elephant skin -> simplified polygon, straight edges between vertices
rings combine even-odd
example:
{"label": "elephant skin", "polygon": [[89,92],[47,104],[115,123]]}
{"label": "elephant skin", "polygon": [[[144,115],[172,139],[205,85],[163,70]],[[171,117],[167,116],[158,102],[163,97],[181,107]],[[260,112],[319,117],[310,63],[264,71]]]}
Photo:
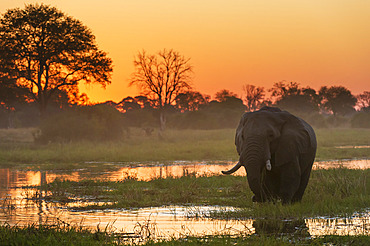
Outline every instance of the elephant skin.
{"label": "elephant skin", "polygon": [[302,197],[307,186],[315,157],[317,145],[315,133],[311,126],[303,120],[287,112],[274,107],[264,107],[257,111],[245,113],[242,117],[236,131],[235,142],[237,151],[240,157],[238,162],[231,170],[221,172],[229,175],[237,170],[242,166],[246,168],[248,184],[254,194],[253,201],[258,202],[273,201],[280,200],[284,203],[288,203],[301,201]]}

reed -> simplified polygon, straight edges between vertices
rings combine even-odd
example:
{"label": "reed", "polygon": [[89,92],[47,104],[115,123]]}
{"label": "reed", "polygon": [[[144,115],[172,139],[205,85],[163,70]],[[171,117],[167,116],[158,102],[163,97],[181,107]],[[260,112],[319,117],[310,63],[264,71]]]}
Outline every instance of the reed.
{"label": "reed", "polygon": [[33,224],[22,227],[20,226],[11,226],[7,224],[0,225],[0,245],[48,245],[52,246],[61,245],[117,245],[114,241],[114,237],[105,231],[91,231],[79,226],[72,226],[61,223],[51,225],[37,225]]}
{"label": "reed", "polygon": [[84,229],[80,226],[75,226],[59,224],[53,225],[29,225],[24,227],[5,225],[0,225],[0,245],[42,245],[46,246],[71,245],[142,245],[149,246],[166,245],[170,246],[183,245],[269,245],[273,246],[282,245],[370,245],[370,237],[365,235],[361,236],[352,236],[348,235],[340,236],[335,236],[331,235],[318,237],[300,237],[296,235],[274,235],[258,234],[246,235],[241,232],[239,236],[219,235],[196,237],[187,237],[168,239],[156,239],[154,235],[150,237],[142,238],[129,238],[133,235],[105,231]]}
{"label": "reed", "polygon": [[176,246],[179,245],[248,245],[265,245],[269,246],[292,245],[365,245],[369,245],[370,241],[370,236],[326,236],[313,238],[309,237],[305,237],[300,238],[288,236],[287,235],[283,236],[269,235],[271,236],[261,235],[256,235],[252,235],[236,237],[230,236],[221,235],[213,236],[207,236],[198,238],[194,237],[180,238],[182,239],[165,240],[158,242],[150,241],[145,244],[146,246],[151,245],[155,246],[160,245]]}
{"label": "reed", "polygon": [[287,218],[292,219],[316,216],[331,216],[338,215],[349,216],[356,212],[365,211],[370,203],[370,169],[361,170],[340,169],[314,170],[302,201],[291,205],[283,205],[278,200],[274,203],[256,204],[251,201],[252,193],[249,188],[245,177],[237,176],[225,176],[197,177],[193,174],[177,178],[170,177],[164,179],[160,178],[149,181],[138,181],[129,176],[124,180],[116,182],[110,181],[86,180],[78,182],[68,181],[57,181],[40,187],[48,192],[46,199],[52,201],[68,202],[71,197],[75,200],[95,203],[94,205],[82,206],[73,209],[93,209],[145,207],[150,207],[168,205],[214,205],[233,206],[239,208],[235,211],[223,211],[213,214],[212,217],[225,218],[272,218],[281,219]]}

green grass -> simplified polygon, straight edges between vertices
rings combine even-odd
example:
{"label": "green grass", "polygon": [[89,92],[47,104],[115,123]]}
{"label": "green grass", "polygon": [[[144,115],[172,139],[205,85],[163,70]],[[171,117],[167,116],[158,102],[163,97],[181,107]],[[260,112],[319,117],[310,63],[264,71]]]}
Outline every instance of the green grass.
{"label": "green grass", "polygon": [[[185,160],[237,160],[238,156],[235,149],[234,141],[235,129],[207,130],[168,130],[165,132],[164,139],[159,139],[156,134],[149,137],[145,136],[144,132],[139,129],[132,129],[130,138],[115,142],[86,142],[52,143],[45,145],[37,145],[32,142],[32,133],[36,129],[17,129],[4,130],[0,130],[0,166],[11,166],[27,164],[38,165],[51,164],[54,169],[57,163],[58,168],[68,168],[73,164],[79,164],[92,161],[105,162],[143,162]],[[320,129],[316,131],[318,140],[317,160],[364,158],[370,158],[370,149],[345,149],[335,148],[336,146],[349,145],[370,145],[370,129]]]}
{"label": "green grass", "polygon": [[162,141],[155,135],[147,138],[143,133],[137,129],[132,131],[131,138],[116,142],[89,142],[59,143],[54,143],[46,145],[38,145],[31,143],[18,143],[0,142],[0,165],[29,164],[40,164],[51,163],[55,164],[76,163],[80,163],[92,161],[111,162],[135,162],[158,161],[185,160],[228,160],[237,158],[233,138],[234,130],[212,130],[208,131],[194,130],[175,131],[169,130],[165,133],[165,137]]}
{"label": "green grass", "polygon": [[24,227],[6,225],[0,225],[0,245],[41,245],[45,246],[50,245],[50,246],[61,245],[114,245],[114,236],[110,235],[104,231],[102,232],[97,231],[93,232],[82,227],[63,225],[64,224],[52,225],[29,225]]}
{"label": "green grass", "polygon": [[[93,231],[77,227],[61,225],[31,225],[24,227],[0,225],[0,245],[41,245],[45,246],[72,245],[126,245],[133,241],[136,246],[139,241],[122,238],[120,234],[116,234],[103,231]],[[240,236],[217,235],[213,236],[195,237],[186,237],[178,239],[170,239],[158,241],[151,239],[145,239],[139,244],[148,246],[153,245],[166,245],[170,246],[183,245],[270,245],[341,245],[370,245],[370,236],[324,236],[315,238],[305,237],[299,237],[287,235],[267,235],[261,234],[245,235],[241,234]]]}
{"label": "green grass", "polygon": [[59,201],[65,203],[72,201],[91,201],[97,204],[86,207],[80,207],[79,209],[131,208],[136,207],[146,207],[168,205],[217,205],[232,206],[241,208],[234,212],[221,212],[212,216],[224,218],[274,218],[278,219],[287,218],[299,218],[323,215],[328,216],[339,215],[350,216],[353,212],[367,210],[370,203],[370,169],[362,170],[341,169],[319,170],[313,171],[308,187],[301,203],[285,206],[279,202],[275,203],[257,204],[251,201],[252,193],[249,188],[245,177],[237,176],[224,176],[196,177],[191,175],[178,178],[157,179],[146,182],[128,178],[119,182],[107,181],[85,180],[79,182],[67,181],[55,181],[42,187],[49,194],[46,200]]}
{"label": "green grass", "polygon": [[[211,216],[219,218],[267,218],[276,219],[289,218],[293,219],[318,216],[350,216],[352,213],[367,210],[370,203],[370,169],[362,170],[332,169],[330,170],[314,170],[301,203],[283,206],[279,203],[256,204],[251,201],[252,194],[249,188],[245,177],[225,176],[202,177],[188,176],[177,178],[158,179],[147,182],[139,181],[129,177],[121,182],[86,180],[80,182],[58,181],[46,185],[41,188],[50,191],[48,197],[42,199],[52,200],[67,204],[73,200],[97,202],[96,204],[82,209],[129,208],[168,205],[226,205],[240,208],[234,212],[218,212]],[[50,169],[61,168],[66,169],[87,166],[106,169],[107,165],[84,163],[89,161],[108,162],[141,162],[187,160],[238,160],[234,144],[235,129],[211,130],[168,130],[162,141],[155,135],[147,137],[138,129],[133,129],[131,138],[116,142],[91,143],[93,142],[53,143],[46,145],[34,145],[32,134],[36,129],[11,129],[9,130],[0,130],[0,166],[31,166]],[[62,225],[41,226],[31,225],[23,228],[18,226],[0,225],[0,245],[116,245],[118,241],[116,235],[103,232],[90,231],[82,228]],[[149,241],[144,245],[230,245],[370,245],[369,236],[324,236],[319,238],[261,235],[256,235],[235,237],[218,235],[210,237],[190,238],[167,240],[160,242]],[[361,145],[370,145],[370,129],[316,129],[318,144],[317,160],[370,158],[370,149],[340,149],[336,146]]]}
{"label": "green grass", "polygon": [[316,160],[329,160],[361,158],[370,158],[370,148],[365,148],[361,149],[357,148],[335,148],[341,146],[370,146],[370,129],[358,129],[342,128],[334,128],[332,129],[317,129],[316,131],[318,146]]}
{"label": "green grass", "polygon": [[180,239],[174,240],[176,239],[159,242],[148,242],[143,245],[165,245],[169,246],[186,245],[254,245],[278,246],[283,245],[351,245],[366,246],[370,244],[370,236],[326,236],[315,238],[292,238],[288,236],[276,236],[254,235],[239,237],[223,236],[219,236],[203,237],[199,238],[191,237]]}

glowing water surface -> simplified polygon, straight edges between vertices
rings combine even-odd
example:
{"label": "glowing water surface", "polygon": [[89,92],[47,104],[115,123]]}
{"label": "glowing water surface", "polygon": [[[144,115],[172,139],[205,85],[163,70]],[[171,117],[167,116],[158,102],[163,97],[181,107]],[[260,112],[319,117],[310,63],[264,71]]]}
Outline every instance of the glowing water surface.
{"label": "glowing water surface", "polygon": [[[143,165],[133,162],[129,168],[119,163],[89,163],[93,166],[104,166],[108,168],[100,168],[95,172],[93,168],[68,171],[59,170],[47,171],[32,171],[16,170],[8,168],[0,169],[0,222],[12,225],[22,225],[44,223],[67,223],[73,225],[81,225],[93,229],[108,229],[115,232],[120,232],[126,237],[152,237],[159,238],[180,237],[188,235],[197,236],[220,234],[251,234],[262,230],[267,226],[260,226],[265,221],[247,220],[228,220],[212,219],[208,216],[212,211],[227,210],[236,210],[232,207],[210,206],[172,206],[123,210],[110,210],[74,211],[61,204],[42,201],[34,201],[24,198],[31,197],[31,193],[39,191],[32,189],[22,189],[21,186],[32,186],[51,182],[57,178],[77,181],[87,178],[93,178],[111,180],[120,180],[130,177],[140,180],[148,180],[160,177],[164,178],[169,176],[178,177],[184,175],[193,174],[198,176],[220,174],[220,170],[230,169],[235,163],[231,162],[190,162],[184,161],[165,165],[157,163],[151,163]],[[366,213],[353,215],[349,218],[310,218],[300,221],[281,221],[287,224],[278,228],[299,228],[311,236],[331,234],[344,235],[370,235],[370,210]],[[333,168],[340,167],[365,169],[370,167],[370,160],[350,160],[346,161],[316,162],[313,168]],[[245,175],[245,169],[240,169],[234,175]]]}

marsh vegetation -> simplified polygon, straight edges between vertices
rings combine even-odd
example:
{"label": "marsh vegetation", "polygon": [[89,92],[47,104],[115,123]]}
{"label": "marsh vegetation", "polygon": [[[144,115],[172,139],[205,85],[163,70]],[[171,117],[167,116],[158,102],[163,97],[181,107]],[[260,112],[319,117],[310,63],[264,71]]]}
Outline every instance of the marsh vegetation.
{"label": "marsh vegetation", "polygon": [[[128,173],[118,181],[86,178],[80,181],[56,180],[36,188],[37,192],[29,192],[28,199],[37,202],[54,203],[74,211],[103,211],[172,205],[199,206],[232,206],[234,210],[220,210],[205,214],[200,211],[196,211],[196,216],[223,220],[258,219],[268,218],[277,221],[293,221],[320,216],[339,216],[350,217],[355,213],[368,213],[370,182],[368,178],[370,174],[369,169],[357,170],[339,168],[326,170],[321,169],[312,171],[310,182],[301,203],[284,206],[278,200],[274,203],[256,204],[251,201],[252,194],[244,176],[199,176],[191,172],[181,177],[158,177],[148,181],[139,180]],[[42,144],[34,144],[35,129],[0,129],[1,141],[0,160],[2,167],[10,167],[20,169],[73,171],[79,168],[104,171],[114,167],[103,163],[118,163],[120,167],[140,162],[166,162],[180,160],[237,161],[237,154],[234,147],[234,129],[204,130],[167,130],[160,140],[156,134],[148,137],[143,129],[131,128],[130,138],[126,137],[121,140],[100,142],[76,141]],[[23,228],[4,224],[1,228],[2,238],[21,242],[31,232],[39,236],[31,239],[43,243],[47,236],[52,243],[55,237],[65,240],[80,242],[76,237],[83,237],[81,244],[111,245],[127,242],[127,235],[123,236],[111,231],[107,232],[101,228],[97,231],[70,225],[34,225]],[[369,158],[370,131],[365,129],[333,128],[331,129],[316,129],[318,144],[317,160]],[[275,235],[260,234],[234,236],[218,235],[158,241],[150,241],[154,238],[142,239],[149,245],[159,244],[174,245],[183,243],[196,244],[208,242],[212,244],[248,243],[254,245],[262,242],[273,245],[288,244],[292,240],[298,244],[311,244],[336,243],[341,240],[363,244],[368,243],[368,236],[321,236],[316,238],[296,237],[291,238],[293,234]],[[363,148],[342,148],[342,146],[366,146]],[[34,189],[36,187],[29,187],[25,191]]]}
{"label": "marsh vegetation", "polygon": [[[78,20],[49,5],[41,4],[26,4],[23,9],[17,8],[6,10],[0,19],[0,173],[6,178],[0,177],[0,213],[6,221],[0,227],[0,244],[83,245],[113,245],[123,243],[144,243],[148,245],[209,244],[262,244],[273,245],[296,244],[369,244],[368,221],[370,199],[369,192],[369,168],[362,170],[336,169],[314,170],[302,202],[283,206],[279,200],[264,204],[256,204],[251,201],[252,194],[243,176],[197,175],[191,172],[179,177],[171,176],[159,177],[144,181],[128,174],[118,181],[88,178],[76,181],[56,179],[48,183],[45,176],[49,170],[73,173],[76,169],[97,170],[99,174],[117,166],[128,167],[131,163],[189,161],[234,161],[238,159],[234,145],[235,129],[243,112],[256,110],[264,106],[277,106],[303,118],[317,130],[318,146],[316,160],[370,158],[370,148],[349,148],[341,146],[370,146],[370,91],[355,96],[344,86],[323,86],[318,90],[293,82],[279,81],[269,89],[248,84],[243,86],[243,97],[221,88],[212,101],[210,96],[194,90],[191,83],[193,67],[189,58],[169,48],[154,54],[139,52],[134,61],[135,70],[129,84],[139,86],[140,96],[128,96],[117,102],[109,101],[91,105],[86,94],[79,91],[80,84],[96,84],[105,87],[112,82],[113,62],[98,46],[91,30]],[[255,231],[253,235],[241,231],[237,236],[224,233],[194,237],[187,234],[179,239],[152,240],[151,234],[155,224],[138,222],[136,234],[118,233],[108,226],[89,230],[82,225],[71,225],[60,220],[58,214],[53,214],[58,223],[50,224],[44,210],[71,211],[101,211],[120,210],[158,206],[230,206],[233,210],[220,210],[205,214],[197,210],[194,216],[220,220],[253,218]],[[355,213],[362,213],[366,216],[361,236],[331,236],[309,237],[302,218],[320,216],[339,216],[350,217]],[[39,223],[20,226],[17,221],[11,225],[6,222],[18,219],[17,214],[22,209],[28,214],[33,208]],[[35,186],[21,187],[17,184],[9,188],[9,182],[24,178],[18,171],[30,170]],[[282,232],[285,227],[289,229],[287,234]],[[271,228],[279,230],[266,233]],[[267,98],[266,91],[272,92]]]}
{"label": "marsh vegetation", "polygon": [[[132,128],[130,132],[130,138],[125,138],[119,141],[98,142],[80,141],[76,142],[50,143],[46,145],[38,145],[33,143],[33,136],[37,130],[33,128],[26,129],[0,129],[0,165],[4,166],[23,165],[40,165],[51,168],[75,167],[76,162],[79,167],[89,165],[84,162],[141,162],[187,160],[231,160],[236,161],[238,157],[234,146],[235,129],[201,130],[174,130],[168,129],[164,134],[163,138],[159,139],[157,135],[147,136],[141,128]],[[336,148],[342,146],[370,146],[370,129],[334,128],[330,129],[316,129],[318,148],[316,160],[350,159],[357,158],[370,158],[370,149],[364,148]]]}
{"label": "marsh vegetation", "polygon": [[225,235],[208,236],[200,237],[189,237],[178,239],[156,240],[148,240],[144,242],[136,241],[128,239],[126,234],[112,233],[108,230],[96,231],[87,230],[82,228],[65,225],[60,225],[49,226],[43,225],[32,225],[22,228],[14,226],[4,225],[0,225],[0,242],[11,242],[15,245],[50,245],[54,246],[59,245],[120,245],[124,244],[157,245],[237,245],[320,245],[369,245],[370,241],[370,237],[366,236],[325,236],[313,238],[307,237],[292,237],[280,235],[270,236],[262,234],[244,235],[237,237]]}
{"label": "marsh vegetation", "polygon": [[[235,211],[223,211],[212,214],[212,217],[223,218],[264,218],[287,219],[320,216],[349,215],[355,212],[367,211],[370,200],[369,192],[370,188],[370,170],[353,170],[340,168],[325,170],[314,170],[302,202],[287,206],[283,206],[279,200],[274,203],[260,204],[253,203],[251,199],[252,195],[245,178],[241,176],[225,176],[197,177],[192,174],[178,178],[168,177],[164,179],[160,178],[149,181],[139,181],[134,178],[128,177],[124,180],[116,182],[108,181],[86,180],[78,182],[57,180],[41,187],[47,196],[42,198],[51,201],[58,201],[63,203],[68,207],[69,202],[75,204],[77,200],[80,206],[71,208],[80,210],[103,209],[125,209],[147,207],[157,207],[167,205],[212,205],[229,206],[240,208]],[[90,205],[84,207],[85,203]]]}

